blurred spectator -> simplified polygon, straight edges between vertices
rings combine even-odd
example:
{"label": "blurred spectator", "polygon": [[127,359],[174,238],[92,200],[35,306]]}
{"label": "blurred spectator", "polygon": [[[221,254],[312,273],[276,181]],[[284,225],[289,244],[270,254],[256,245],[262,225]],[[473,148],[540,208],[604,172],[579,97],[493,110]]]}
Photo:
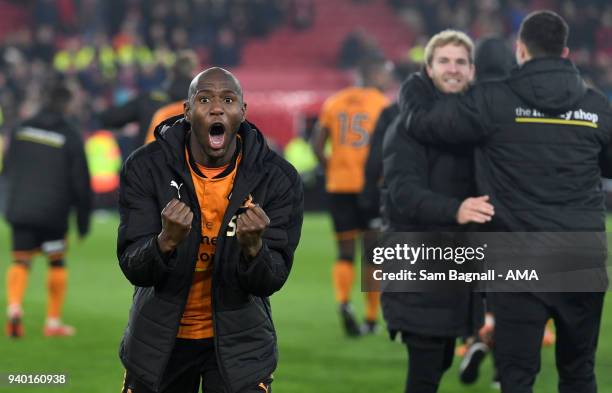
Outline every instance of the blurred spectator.
{"label": "blurred spectator", "polygon": [[60,22],[65,32],[73,32],[76,27],[76,8],[73,0],[55,0],[55,3],[58,10]]}
{"label": "blurred spectator", "polygon": [[[149,125],[154,114],[159,108],[171,102],[181,100],[186,96],[194,71],[198,64],[196,55],[190,51],[186,51],[179,54],[178,58],[168,78],[163,85],[163,89],[159,89],[149,92],[139,94],[130,99],[122,105],[115,106],[108,109],[100,114],[100,119],[103,127],[118,128],[123,127],[128,124],[134,122],[138,122],[138,132],[128,149],[124,147],[123,155],[127,157],[134,149],[143,145],[149,128]],[[129,70],[124,67],[124,71]]]}
{"label": "blurred spectator", "polygon": [[219,30],[216,41],[212,45],[210,56],[210,61],[213,65],[223,67],[232,67],[238,65],[240,62],[240,46],[234,33],[229,27],[224,27]]}
{"label": "blurred spectator", "polygon": [[191,11],[193,18],[193,20],[198,22],[193,24],[191,33],[195,44],[198,45],[208,45],[213,41],[216,29],[216,27],[213,22],[213,14],[210,9],[211,0],[193,0],[193,6]]}
{"label": "blurred spectator", "polygon": [[528,1],[522,0],[511,0],[508,9],[508,17],[510,32],[517,33],[521,24],[522,20],[526,17],[529,12]]}
{"label": "blurred spectator", "polygon": [[55,47],[54,43],[55,35],[55,31],[51,25],[41,25],[36,28],[35,33],[35,39],[31,51],[31,55],[33,59],[39,59],[45,62],[50,64],[54,56],[55,52]]}
{"label": "blurred spectator", "polygon": [[184,113],[184,104],[187,90],[194,75],[198,68],[198,63],[196,55],[188,50],[180,54],[173,68],[170,81],[172,81],[168,89],[170,102],[157,110],[153,115],[148,128],[145,143],[149,143],[155,140],[154,130],[160,123],[169,118],[180,115]]}
{"label": "blurred spectator", "polygon": [[173,28],[171,32],[171,41],[170,39],[171,46],[174,51],[185,50],[190,48],[189,38],[187,30],[184,27],[178,26]]}
{"label": "blurred spectator", "polygon": [[246,5],[246,10],[250,16],[250,21],[249,26],[251,35],[257,37],[262,37],[268,34],[272,28],[276,26],[278,22],[281,18],[280,11],[273,1],[265,0],[249,0],[247,1],[243,0],[238,2]]}
{"label": "blurred spectator", "polygon": [[476,74],[476,81],[481,82],[485,82],[491,80],[503,79],[509,76],[512,70],[516,65],[515,55],[503,39],[498,37],[488,37],[479,42],[476,48],[474,62]]}
{"label": "blurred spectator", "polygon": [[353,68],[366,58],[377,57],[383,57],[374,40],[362,29],[358,29],[348,34],[341,45],[338,62],[338,66],[343,69]]}
{"label": "blurred spectator", "polygon": [[[83,113],[79,115],[80,127],[86,130],[96,129],[100,126],[91,113],[122,104],[140,94],[163,90],[162,86],[176,58],[176,51],[185,48],[193,49],[203,61],[230,67],[240,65],[243,45],[254,36],[269,34],[284,23],[297,30],[312,28],[316,20],[317,0],[179,0],[172,2],[165,0],[31,0],[20,3],[29,4],[31,25],[5,35],[0,46],[0,102],[4,121],[0,132],[40,107],[40,83],[58,73],[71,82],[77,95],[82,98]],[[458,28],[479,38],[492,33],[508,38],[509,45],[521,19],[534,8],[549,6],[560,11],[569,21],[572,31],[572,59],[592,84],[612,97],[612,6],[605,0],[467,0],[388,0],[389,6],[397,8],[394,12],[413,32],[412,50],[397,62],[397,73],[415,69],[422,60],[422,46],[418,43],[443,28]],[[357,63],[361,57],[380,53],[375,43],[362,31],[354,31],[344,39],[337,62],[340,68],[349,68]]]}
{"label": "blurred spectator", "polygon": [[60,26],[60,21],[58,9],[57,9],[55,0],[37,0],[34,2],[33,13],[33,21],[36,26],[45,25],[56,26]]}
{"label": "blurred spectator", "polygon": [[292,0],[291,5],[290,18],[292,27],[298,30],[303,30],[309,28],[313,23],[315,15],[315,9],[314,4],[312,0]]}
{"label": "blurred spectator", "polygon": [[608,5],[606,9],[602,16],[601,21],[601,25],[596,32],[596,48],[598,55],[608,57],[612,57],[612,6]]}
{"label": "blurred spectator", "polygon": [[[11,133],[8,149],[4,160],[3,173],[9,186],[6,209],[6,220],[11,224],[13,260],[7,271],[7,336],[19,339],[23,334],[22,317],[24,313],[22,307],[32,260],[37,253],[42,251],[48,259],[47,291],[48,295],[47,317],[43,332],[45,336],[71,336],[76,331],[73,327],[63,324],[61,319],[67,284],[67,271],[65,266],[66,238],[70,213],[75,211],[79,237],[83,238],[89,231],[92,195],[88,167],[80,133],[68,118],[72,93],[64,83],[46,87],[39,92],[39,97],[44,97],[44,104],[39,111]],[[36,181],[25,181],[21,179],[36,179]]]}

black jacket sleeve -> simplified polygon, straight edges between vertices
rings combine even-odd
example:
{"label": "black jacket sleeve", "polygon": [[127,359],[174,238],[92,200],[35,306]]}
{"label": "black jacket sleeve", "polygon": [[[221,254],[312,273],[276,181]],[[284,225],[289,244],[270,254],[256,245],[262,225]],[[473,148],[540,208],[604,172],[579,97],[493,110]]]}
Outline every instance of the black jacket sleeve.
{"label": "black jacket sleeve", "polygon": [[379,216],[380,204],[380,184],[383,174],[383,142],[386,131],[395,118],[399,113],[399,107],[396,102],[383,110],[377,122],[371,138],[369,152],[365,167],[365,181],[363,190],[359,196],[359,203],[362,210],[370,217],[374,217]]}
{"label": "black jacket sleeve", "polygon": [[125,163],[121,171],[119,197],[119,203],[120,223],[118,233],[117,253],[120,266],[125,276],[134,285],[144,287],[156,285],[171,268],[169,263],[174,254],[169,257],[162,255],[157,244],[157,236],[161,230],[161,222],[160,211],[152,190],[146,182],[150,177],[143,168],[139,167],[139,163],[130,157]]}
{"label": "black jacket sleeve", "polygon": [[393,217],[392,220],[409,224],[432,225],[451,225],[456,224],[456,214],[461,202],[457,199],[433,192],[429,189],[427,149],[410,136],[403,124],[403,120],[400,115],[392,124],[386,134],[383,147],[384,171],[384,179],[393,207],[394,214],[399,214],[399,217]]}
{"label": "black jacket sleeve", "polygon": [[76,130],[72,130],[70,134],[70,140],[68,146],[70,158],[69,170],[72,187],[73,203],[76,209],[78,231],[81,236],[85,236],[89,232],[91,211],[92,211],[93,197],[89,170],[86,158],[83,142],[80,135]]}
{"label": "black jacket sleeve", "polygon": [[100,114],[100,121],[104,127],[115,128],[122,127],[129,123],[139,121],[140,119],[140,108],[142,104],[143,96],[139,95],[131,99],[122,105],[109,108]]}
{"label": "black jacket sleeve", "polygon": [[604,109],[599,112],[601,117],[600,124],[601,129],[608,130],[603,139],[604,146],[600,154],[599,161],[601,173],[601,176],[605,178],[612,179],[612,134],[609,134],[612,129],[612,104],[603,97],[602,98]]}
{"label": "black jacket sleeve", "polygon": [[409,77],[402,86],[400,94],[400,103],[402,114],[405,118],[406,125],[412,135],[419,141],[426,144],[446,143],[451,144],[475,144],[485,138],[488,128],[485,122],[485,117],[479,106],[483,95],[482,86],[472,87],[466,94],[441,94],[435,91],[432,84],[422,74],[416,73]]}
{"label": "black jacket sleeve", "polygon": [[605,178],[612,179],[612,143],[605,148],[602,151],[600,155],[600,163],[601,176]]}
{"label": "black jacket sleeve", "polygon": [[256,296],[266,297],[271,295],[282,287],[286,281],[292,266],[294,253],[300,239],[303,216],[303,188],[300,178],[295,170],[292,168],[285,181],[277,182],[278,186],[262,207],[270,219],[270,225],[263,235],[263,247],[255,258],[248,260],[242,253],[238,268],[238,276],[240,284],[245,291]]}

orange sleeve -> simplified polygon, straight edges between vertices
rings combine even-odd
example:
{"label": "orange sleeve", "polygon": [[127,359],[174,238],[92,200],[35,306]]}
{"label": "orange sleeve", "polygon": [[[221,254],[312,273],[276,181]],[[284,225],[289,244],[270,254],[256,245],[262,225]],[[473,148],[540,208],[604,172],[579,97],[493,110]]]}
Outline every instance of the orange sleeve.
{"label": "orange sleeve", "polygon": [[157,125],[158,124],[159,124],[161,120],[163,120],[160,114],[160,113],[163,108],[161,108],[156,111],[153,116],[151,122],[149,126],[145,140],[145,145],[150,143],[154,141],[155,137],[154,136],[154,131]]}
{"label": "orange sleeve", "polygon": [[154,131],[157,126],[162,122],[168,118],[179,115],[183,113],[183,101],[177,101],[159,108],[154,114],[151,120],[144,143],[147,144],[155,140]]}
{"label": "orange sleeve", "polygon": [[334,97],[329,97],[325,102],[322,108],[321,112],[319,116],[319,122],[320,126],[329,130],[333,127],[333,111]]}

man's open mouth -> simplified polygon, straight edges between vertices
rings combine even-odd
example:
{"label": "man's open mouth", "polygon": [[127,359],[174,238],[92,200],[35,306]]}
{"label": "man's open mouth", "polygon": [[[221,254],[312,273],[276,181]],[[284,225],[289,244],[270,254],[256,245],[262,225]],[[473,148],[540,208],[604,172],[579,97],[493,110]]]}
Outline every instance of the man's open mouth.
{"label": "man's open mouth", "polygon": [[222,148],[224,144],[225,134],[225,126],[221,123],[213,123],[210,128],[209,133],[209,138],[210,146],[214,149],[218,149]]}

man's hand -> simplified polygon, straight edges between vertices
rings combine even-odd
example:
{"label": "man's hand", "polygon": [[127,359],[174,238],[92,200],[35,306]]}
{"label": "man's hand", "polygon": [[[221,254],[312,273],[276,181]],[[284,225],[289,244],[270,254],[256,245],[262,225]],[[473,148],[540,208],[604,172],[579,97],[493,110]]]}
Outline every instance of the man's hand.
{"label": "man's hand", "polygon": [[492,217],[494,214],[494,207],[488,202],[490,197],[486,195],[484,196],[466,198],[459,207],[456,217],[459,224],[464,224],[472,222],[482,224],[491,221]]}
{"label": "man's hand", "polygon": [[262,234],[268,227],[271,221],[260,206],[256,204],[250,204],[245,212],[239,215],[237,222],[237,230],[236,234],[240,245],[241,245],[243,253],[249,258],[254,258],[258,253],[262,246]]}
{"label": "man's hand", "polygon": [[162,230],[157,239],[160,250],[164,254],[172,251],[186,238],[190,231],[194,215],[190,208],[185,204],[174,198],[169,202],[161,212],[162,224]]}
{"label": "man's hand", "polygon": [[431,80],[427,75],[425,71],[414,73],[402,83],[399,95],[399,103],[401,112],[406,115],[415,110],[429,110],[433,104],[436,98],[436,90]]}

